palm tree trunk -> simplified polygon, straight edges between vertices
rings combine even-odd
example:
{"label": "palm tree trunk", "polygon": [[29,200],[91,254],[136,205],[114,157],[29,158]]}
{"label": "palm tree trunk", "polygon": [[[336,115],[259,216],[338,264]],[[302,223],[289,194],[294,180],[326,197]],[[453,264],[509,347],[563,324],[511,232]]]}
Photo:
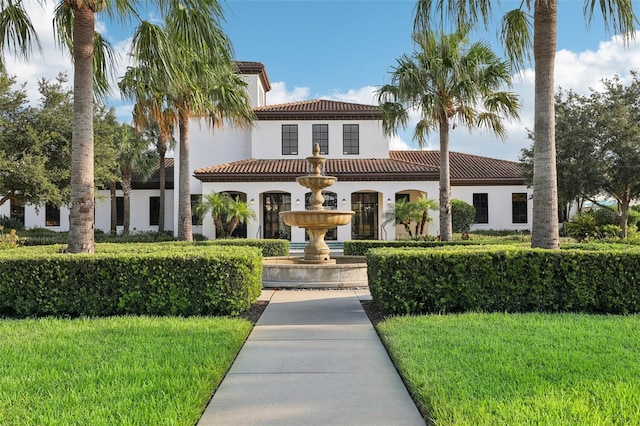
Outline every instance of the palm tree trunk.
{"label": "palm tree trunk", "polygon": [[451,206],[450,195],[451,191],[450,184],[449,142],[449,123],[446,118],[440,120],[440,173],[439,191],[440,217],[439,221],[440,225],[440,237],[441,241],[450,241],[452,238],[452,227]]}
{"label": "palm tree trunk", "polygon": [[215,233],[215,237],[216,239],[225,237],[224,236],[224,230],[222,220],[220,214],[217,214],[213,220],[214,222]]}
{"label": "palm tree trunk", "polygon": [[179,152],[180,156],[179,165],[179,196],[178,200],[179,204],[178,217],[178,240],[183,241],[192,241],[192,219],[191,208],[190,187],[189,142],[189,114],[185,109],[181,109],[179,113]]}
{"label": "palm tree trunk", "polygon": [[122,176],[122,180],[121,184],[123,192],[123,235],[128,235],[130,231],[130,213],[131,215],[130,203],[132,184],[131,185],[132,177],[132,170],[128,170],[123,172]]}
{"label": "palm tree trunk", "polygon": [[165,215],[164,213],[165,209],[165,205],[166,172],[165,166],[166,146],[164,140],[160,142],[158,149],[160,159],[159,166],[159,207],[158,232],[164,232]]}
{"label": "palm tree trunk", "polygon": [[238,217],[234,216],[229,222],[227,227],[226,234],[227,235],[230,237],[231,237],[236,228],[239,223],[239,221]]}
{"label": "palm tree trunk", "polygon": [[93,128],[93,72],[94,22],[94,12],[87,6],[74,9],[73,42],[74,74],[74,99],[73,114],[71,192],[69,237],[68,252],[73,253],[95,253],[94,232],[94,151]]}
{"label": "palm tree trunk", "polygon": [[420,235],[423,235],[425,231],[425,226],[428,221],[428,211],[425,210],[423,213],[420,225]]}
{"label": "palm tree trunk", "polygon": [[116,186],[116,182],[111,182],[110,185],[110,233],[114,235],[117,233],[117,201]]}
{"label": "palm tree trunk", "polygon": [[556,48],[557,14],[557,7],[556,0],[536,0],[534,15],[534,50],[535,70],[534,161],[533,196],[532,247],[551,249],[559,249],[556,155],[555,140],[554,75],[554,64]]}

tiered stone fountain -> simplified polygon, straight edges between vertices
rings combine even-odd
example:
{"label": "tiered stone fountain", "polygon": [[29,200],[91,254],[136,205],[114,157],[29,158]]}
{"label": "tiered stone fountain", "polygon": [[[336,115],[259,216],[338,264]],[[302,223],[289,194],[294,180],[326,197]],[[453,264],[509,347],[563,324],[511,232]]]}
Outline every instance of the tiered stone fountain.
{"label": "tiered stone fountain", "polygon": [[268,287],[335,288],[348,287],[367,287],[366,262],[363,256],[338,256],[330,257],[330,249],[324,239],[326,232],[332,228],[348,224],[355,213],[351,211],[325,210],[323,205],[324,201],[322,190],[332,185],[338,178],[322,175],[322,167],[327,159],[320,156],[319,145],[315,143],[312,156],[306,158],[312,167],[311,174],[295,178],[298,183],[311,190],[310,206],[307,210],[280,212],[280,216],[286,225],[304,228],[309,236],[309,241],[304,250],[304,257],[276,257],[266,258],[263,263],[263,286]]}
{"label": "tiered stone fountain", "polygon": [[349,224],[355,212],[351,211],[325,210],[323,205],[324,201],[322,190],[334,184],[336,177],[322,175],[322,167],[327,159],[319,155],[320,150],[319,145],[315,143],[312,156],[306,158],[312,167],[312,173],[306,176],[301,176],[295,179],[301,185],[311,190],[310,207],[303,211],[287,211],[279,213],[284,223],[289,226],[304,228],[309,236],[309,242],[304,250],[304,258],[299,263],[321,264],[336,263],[329,255],[330,250],[324,239],[326,232],[333,227]]}

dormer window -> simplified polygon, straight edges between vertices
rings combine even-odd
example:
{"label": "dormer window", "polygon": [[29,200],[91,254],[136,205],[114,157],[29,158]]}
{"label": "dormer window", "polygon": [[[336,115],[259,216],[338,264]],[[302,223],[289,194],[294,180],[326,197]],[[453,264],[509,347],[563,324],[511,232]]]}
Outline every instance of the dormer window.
{"label": "dormer window", "polygon": [[343,127],[343,155],[355,155],[359,154],[359,124],[344,124]]}
{"label": "dormer window", "polygon": [[312,129],[312,147],[317,143],[320,149],[320,155],[329,155],[328,124],[313,124]]}
{"label": "dormer window", "polygon": [[286,124],[282,126],[282,155],[298,155],[298,126],[296,125]]}

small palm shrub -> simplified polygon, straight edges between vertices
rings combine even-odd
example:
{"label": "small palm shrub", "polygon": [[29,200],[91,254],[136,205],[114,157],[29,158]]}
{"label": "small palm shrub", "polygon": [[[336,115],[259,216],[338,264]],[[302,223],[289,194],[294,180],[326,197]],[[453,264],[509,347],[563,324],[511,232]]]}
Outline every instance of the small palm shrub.
{"label": "small palm shrub", "polygon": [[564,223],[563,231],[566,235],[575,239],[578,241],[587,241],[597,236],[597,227],[596,220],[592,212],[583,212],[575,215],[573,217],[570,221]]}

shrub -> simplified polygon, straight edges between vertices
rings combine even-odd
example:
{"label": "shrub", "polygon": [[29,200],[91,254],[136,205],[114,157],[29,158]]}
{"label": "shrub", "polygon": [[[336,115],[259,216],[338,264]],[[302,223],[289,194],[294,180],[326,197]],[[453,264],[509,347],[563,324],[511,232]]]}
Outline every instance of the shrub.
{"label": "shrub", "polygon": [[629,213],[628,219],[627,224],[628,222],[628,227],[633,228],[637,228],[637,226],[640,220],[640,211],[634,210],[635,209],[630,209],[628,213]]}
{"label": "shrub", "polygon": [[24,229],[24,226],[21,221],[15,219],[8,216],[0,216],[0,226],[9,231],[12,229],[17,230],[15,231],[20,231]]}
{"label": "shrub", "polygon": [[24,242],[24,238],[19,237],[15,229],[12,229],[7,233],[4,232],[4,227],[0,224],[0,250],[16,248]]}
{"label": "shrub", "polygon": [[283,256],[288,256],[290,244],[288,240],[278,239],[247,239],[239,238],[237,239],[220,239],[210,240],[205,243],[208,244],[223,246],[245,246],[256,247],[260,249],[264,257]]}
{"label": "shrub", "polygon": [[258,249],[247,247],[227,248],[210,245],[159,243],[155,244],[99,244],[95,255],[73,255],[57,253],[58,246],[26,247],[0,253],[0,315],[13,317],[46,316],[103,316],[133,314],[138,315],[234,315],[247,310],[257,299],[262,289],[262,257]]}
{"label": "shrub", "polygon": [[620,221],[617,212],[611,209],[607,208],[599,208],[594,210],[592,214],[593,214],[596,224],[596,226],[613,225],[619,225]]}
{"label": "shrub", "polygon": [[451,200],[452,218],[452,224],[453,232],[468,232],[475,221],[476,211],[474,206],[460,200],[453,199]]}
{"label": "shrub", "polygon": [[640,312],[640,249],[626,246],[622,250],[613,246],[599,250],[540,250],[525,248],[492,246],[458,247],[436,250],[402,249],[375,249],[367,253],[369,288],[374,299],[388,312],[394,314],[446,313],[472,311],[507,312],[574,312],[623,314]]}
{"label": "shrub", "polygon": [[597,227],[594,215],[590,212],[583,212],[573,216],[573,218],[569,221],[564,223],[563,227],[563,231],[566,235],[575,239],[578,241],[586,241],[597,236]]}
{"label": "shrub", "polygon": [[[475,240],[437,241],[415,240],[353,240],[344,242],[344,256],[364,256],[370,249],[375,248],[389,247],[398,248],[432,248],[454,246],[470,246],[498,244],[502,244],[509,243],[502,240],[483,240],[479,241]],[[517,240],[512,243],[517,243]]]}
{"label": "shrub", "polygon": [[618,225],[609,224],[607,225],[603,225],[598,228],[598,237],[602,239],[603,238],[620,238],[622,235],[622,228]]}

